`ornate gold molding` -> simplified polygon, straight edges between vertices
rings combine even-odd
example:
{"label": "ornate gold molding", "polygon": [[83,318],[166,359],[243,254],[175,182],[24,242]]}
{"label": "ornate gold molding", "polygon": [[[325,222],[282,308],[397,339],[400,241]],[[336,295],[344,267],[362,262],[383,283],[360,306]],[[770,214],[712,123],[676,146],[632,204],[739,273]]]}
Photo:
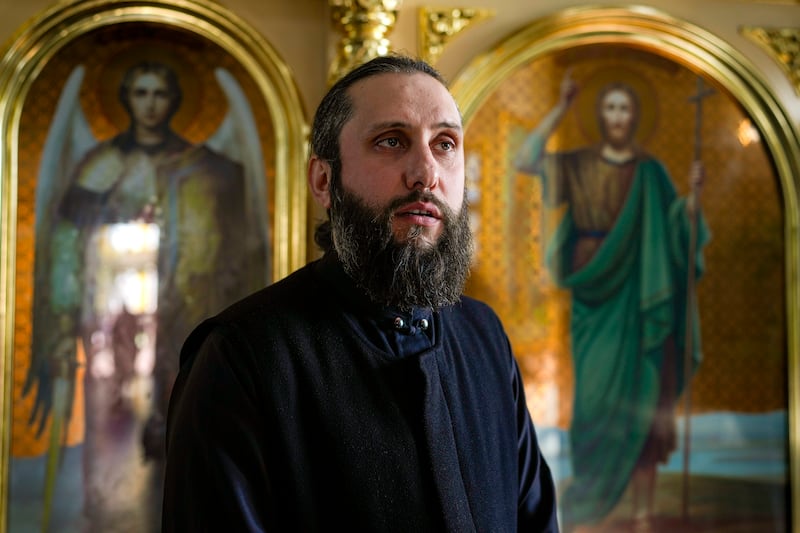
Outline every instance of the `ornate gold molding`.
{"label": "ornate gold molding", "polygon": [[787,75],[794,88],[796,93],[800,95],[800,28],[777,28],[741,27],[740,33],[757,44],[771,56],[775,59]]}
{"label": "ornate gold molding", "polygon": [[471,8],[459,8],[437,9],[422,7],[419,10],[418,28],[419,42],[419,52],[421,57],[432,64],[436,62],[449,41],[472,23],[478,22],[494,16],[494,10]]}
{"label": "ornate gold molding", "polygon": [[339,43],[336,57],[330,67],[328,75],[328,83],[332,84],[345,73],[351,69],[373,58],[388,54],[391,48],[388,36],[394,27],[402,0],[330,0],[332,26],[344,35]]}

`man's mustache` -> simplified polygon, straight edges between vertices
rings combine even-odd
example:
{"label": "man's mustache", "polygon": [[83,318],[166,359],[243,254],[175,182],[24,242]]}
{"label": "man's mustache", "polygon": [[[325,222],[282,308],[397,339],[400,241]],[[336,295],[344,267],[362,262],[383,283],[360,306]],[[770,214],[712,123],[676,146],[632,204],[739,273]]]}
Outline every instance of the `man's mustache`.
{"label": "man's mustache", "polygon": [[390,216],[399,208],[410,203],[419,202],[425,202],[434,204],[442,214],[442,218],[446,220],[451,220],[453,216],[453,211],[444,201],[437,197],[431,192],[427,192],[417,189],[405,196],[393,199],[383,211]]}

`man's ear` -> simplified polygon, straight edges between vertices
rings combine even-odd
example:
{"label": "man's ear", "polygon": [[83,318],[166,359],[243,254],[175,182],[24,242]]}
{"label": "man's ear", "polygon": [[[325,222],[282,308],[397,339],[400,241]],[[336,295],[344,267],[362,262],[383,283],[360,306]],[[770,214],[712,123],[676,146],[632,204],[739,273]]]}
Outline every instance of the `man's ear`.
{"label": "man's ear", "polygon": [[311,193],[317,202],[326,210],[330,208],[331,204],[330,194],[331,166],[327,160],[320,159],[318,156],[314,155],[309,160],[307,174],[309,186]]}

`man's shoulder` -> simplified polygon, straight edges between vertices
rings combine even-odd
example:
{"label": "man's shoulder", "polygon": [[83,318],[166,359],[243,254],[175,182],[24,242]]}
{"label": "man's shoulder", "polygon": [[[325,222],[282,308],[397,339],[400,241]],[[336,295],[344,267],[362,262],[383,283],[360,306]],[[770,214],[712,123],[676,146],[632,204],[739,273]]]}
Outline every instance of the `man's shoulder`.
{"label": "man's shoulder", "polygon": [[314,270],[313,262],[298,269],[287,276],[245,297],[229,306],[216,317],[218,322],[245,322],[254,319],[260,322],[272,317],[301,312],[305,309],[312,309],[320,296],[320,284]]}
{"label": "man's shoulder", "polygon": [[510,350],[508,336],[498,315],[486,302],[464,295],[458,303],[443,310],[441,323],[442,341],[450,350],[455,366],[470,370],[471,375],[496,376],[507,376],[508,366],[513,357]]}
{"label": "man's shoulder", "polygon": [[192,359],[200,347],[213,333],[238,343],[248,344],[266,342],[275,335],[295,329],[308,328],[308,324],[314,322],[320,303],[320,286],[313,271],[312,265],[306,265],[282,279],[239,300],[196,326],[184,344],[181,356],[182,365]]}
{"label": "man's shoulder", "polygon": [[455,310],[466,313],[494,313],[494,312],[490,305],[484,301],[472,296],[463,293],[459,300],[452,308]]}
{"label": "man's shoulder", "polygon": [[466,295],[462,295],[458,302],[443,309],[442,313],[460,322],[491,324],[501,325],[499,319],[493,308],[485,302],[476,298]]}

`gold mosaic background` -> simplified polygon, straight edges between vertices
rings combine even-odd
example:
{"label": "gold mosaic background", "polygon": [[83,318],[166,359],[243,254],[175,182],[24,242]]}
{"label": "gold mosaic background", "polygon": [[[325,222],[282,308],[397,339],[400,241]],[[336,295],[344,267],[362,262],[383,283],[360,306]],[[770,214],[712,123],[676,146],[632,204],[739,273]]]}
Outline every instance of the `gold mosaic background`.
{"label": "gold mosaic background", "polygon": [[[566,149],[598,140],[591,104],[596,88],[603,82],[617,77],[634,85],[641,95],[643,114],[638,141],[666,165],[680,194],[687,193],[687,176],[694,152],[695,107],[688,100],[697,90],[697,75],[673,61],[642,50],[612,45],[597,45],[541,56],[513,72],[487,97],[467,125],[468,182],[472,192],[478,251],[474,273],[467,284],[469,293],[492,304],[505,323],[524,376],[531,414],[538,425],[570,426],[573,381],[569,341],[569,294],[553,286],[542,263],[543,250],[560,214],[542,207],[539,180],[512,170],[509,164],[525,133],[534,127],[557,101],[560,82],[568,68],[581,87],[580,97],[550,142],[550,149]],[[716,92],[703,101],[702,155],[707,177],[701,203],[713,237],[705,249],[706,273],[698,285],[704,359],[692,383],[692,412],[731,411],[754,413],[788,408],[783,214],[779,183],[762,142],[743,145],[737,136],[748,118],[735,100],[717,86]]]}
{"label": "gold mosaic background", "polygon": [[[35,239],[34,206],[41,153],[59,95],[68,76],[77,65],[85,64],[86,70],[80,97],[82,107],[96,138],[102,141],[127,128],[127,116],[116,98],[123,72],[133,64],[146,59],[164,62],[176,69],[183,92],[182,105],[171,123],[178,133],[193,142],[203,142],[217,129],[227,110],[227,102],[214,77],[213,68],[224,67],[238,79],[250,102],[259,131],[268,180],[267,191],[273,191],[275,162],[274,135],[270,116],[259,89],[235,58],[214,44],[184,32],[162,26],[137,23],[133,25],[120,24],[98,30],[75,39],[49,61],[32,86],[23,106],[19,135],[18,198],[17,214],[16,293],[14,343],[12,421],[12,456],[26,456],[44,453],[49,437],[49,427],[39,439],[28,425],[34,394],[22,398],[22,388],[30,363],[32,300]],[[80,382],[68,438],[68,444],[80,443],[86,430]],[[269,202],[269,216],[271,221],[274,206]]]}

